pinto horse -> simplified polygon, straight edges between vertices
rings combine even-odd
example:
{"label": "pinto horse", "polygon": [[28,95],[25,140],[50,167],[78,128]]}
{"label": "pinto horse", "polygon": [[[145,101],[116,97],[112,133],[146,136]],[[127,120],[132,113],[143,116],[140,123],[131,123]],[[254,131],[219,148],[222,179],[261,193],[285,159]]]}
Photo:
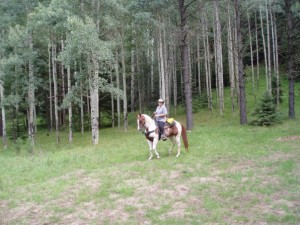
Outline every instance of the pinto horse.
{"label": "pinto horse", "polygon": [[[159,130],[157,125],[155,121],[149,116],[145,114],[138,114],[137,119],[137,129],[145,134],[149,147],[150,154],[149,159],[150,160],[152,159],[153,155],[152,151],[154,151],[158,159],[160,157],[156,149],[159,138]],[[171,151],[176,143],[178,147],[178,151],[176,157],[179,157],[181,148],[181,144],[180,137],[182,137],[186,151],[188,151],[188,144],[186,132],[186,128],[177,121],[174,121],[174,125],[172,126],[168,125],[164,127],[166,137],[172,142],[172,146],[169,150],[169,154],[171,154]]]}

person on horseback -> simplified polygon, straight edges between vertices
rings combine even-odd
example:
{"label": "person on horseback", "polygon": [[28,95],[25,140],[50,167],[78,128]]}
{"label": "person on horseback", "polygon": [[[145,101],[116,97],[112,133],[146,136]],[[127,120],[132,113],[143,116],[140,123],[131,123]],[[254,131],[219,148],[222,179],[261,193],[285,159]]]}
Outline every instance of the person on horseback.
{"label": "person on horseback", "polygon": [[164,133],[164,126],[166,121],[167,115],[168,114],[166,106],[164,105],[164,101],[163,99],[159,99],[158,101],[158,105],[155,112],[154,113],[155,117],[155,121],[156,121],[158,125],[161,138],[163,141],[167,140],[167,138]]}

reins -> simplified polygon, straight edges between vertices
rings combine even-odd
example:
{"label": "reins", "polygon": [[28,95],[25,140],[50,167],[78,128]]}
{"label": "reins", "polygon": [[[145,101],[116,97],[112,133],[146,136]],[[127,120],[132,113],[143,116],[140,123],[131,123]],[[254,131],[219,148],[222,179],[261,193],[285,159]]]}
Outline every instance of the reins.
{"label": "reins", "polygon": [[150,135],[151,133],[156,132],[154,131],[158,128],[157,127],[154,120],[152,118],[152,123],[153,121],[155,125],[155,129],[151,131],[147,131],[148,128],[145,126],[146,122],[146,120],[143,124],[139,124],[142,125],[139,127],[144,128],[145,128],[146,131],[142,131],[140,132],[146,136],[146,137]]}

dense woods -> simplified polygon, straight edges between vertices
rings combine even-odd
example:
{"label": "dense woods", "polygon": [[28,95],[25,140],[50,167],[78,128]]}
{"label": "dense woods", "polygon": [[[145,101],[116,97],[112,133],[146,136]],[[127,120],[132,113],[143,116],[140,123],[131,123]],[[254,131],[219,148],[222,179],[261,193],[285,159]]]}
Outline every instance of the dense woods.
{"label": "dense woods", "polygon": [[[245,88],[245,82],[251,83],[253,96],[256,97],[260,79],[265,79],[266,91],[272,93],[277,109],[280,109],[280,83],[285,78],[289,83],[288,118],[295,119],[295,83],[299,81],[300,57],[300,3],[296,0],[155,0],[26,0],[1,0],[0,5],[0,86],[1,108],[1,133],[3,140],[3,146],[7,146],[7,139],[28,138],[34,147],[35,137],[40,128],[56,133],[56,142],[60,143],[60,131],[67,129],[69,133],[69,141],[72,142],[73,132],[91,132],[92,144],[99,144],[99,127],[115,126],[126,132],[128,128],[128,112],[137,112],[154,111],[157,98],[164,98],[169,110],[175,113],[180,104],[185,108],[187,130],[193,130],[193,104],[200,102],[209,110],[218,110],[221,115],[226,111],[239,112],[241,124],[248,124]],[[230,88],[230,104],[225,105],[224,88]]]}

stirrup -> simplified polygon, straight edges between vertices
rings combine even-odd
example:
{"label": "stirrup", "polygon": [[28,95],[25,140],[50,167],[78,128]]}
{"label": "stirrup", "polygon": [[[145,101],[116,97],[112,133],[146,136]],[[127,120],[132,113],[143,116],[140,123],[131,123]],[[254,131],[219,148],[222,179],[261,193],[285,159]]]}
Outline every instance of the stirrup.
{"label": "stirrup", "polygon": [[166,136],[162,136],[161,138],[164,142],[165,141],[168,139]]}

